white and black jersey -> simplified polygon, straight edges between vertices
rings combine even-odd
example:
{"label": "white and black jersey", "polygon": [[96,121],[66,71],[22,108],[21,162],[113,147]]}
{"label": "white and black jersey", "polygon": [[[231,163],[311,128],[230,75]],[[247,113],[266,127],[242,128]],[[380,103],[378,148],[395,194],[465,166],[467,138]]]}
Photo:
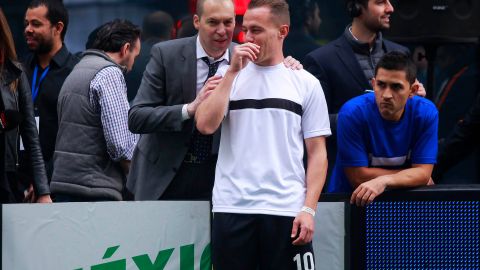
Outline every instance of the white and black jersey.
{"label": "white and black jersey", "polygon": [[[222,123],[221,140],[213,193],[213,212],[263,214],[295,217],[303,205],[306,193],[305,170],[303,165],[304,139],[331,135],[327,107],[321,85],[316,78],[304,70],[291,70],[285,67],[283,63],[273,66],[263,67],[250,62],[235,78],[231,91],[229,106]],[[224,73],[226,67],[219,72]]]}

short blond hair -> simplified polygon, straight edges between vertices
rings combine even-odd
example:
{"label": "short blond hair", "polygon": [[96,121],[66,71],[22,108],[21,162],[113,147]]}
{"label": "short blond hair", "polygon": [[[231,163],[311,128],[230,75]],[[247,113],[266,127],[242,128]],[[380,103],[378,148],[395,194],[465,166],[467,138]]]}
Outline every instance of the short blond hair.
{"label": "short blond hair", "polygon": [[272,18],[278,22],[279,24],[283,24],[290,25],[290,18],[289,7],[288,3],[284,0],[251,0],[248,6],[248,9],[252,9],[262,7],[269,7],[272,15]]}

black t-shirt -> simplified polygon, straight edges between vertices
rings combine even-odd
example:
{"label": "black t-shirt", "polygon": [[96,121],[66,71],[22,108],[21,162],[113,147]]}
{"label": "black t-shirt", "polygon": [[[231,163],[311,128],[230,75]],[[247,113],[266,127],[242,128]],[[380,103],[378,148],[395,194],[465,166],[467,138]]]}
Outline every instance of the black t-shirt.
{"label": "black t-shirt", "polygon": [[[39,138],[43,156],[46,163],[50,161],[53,156],[58,128],[57,101],[63,83],[79,60],[78,58],[69,52],[64,44],[61,49],[52,59],[47,74],[40,84],[38,94],[34,102],[35,112],[35,116],[40,116],[39,131]],[[24,64],[30,85],[32,85],[32,81],[37,60],[35,55],[31,55]],[[44,70],[39,65],[37,73],[37,84]]]}

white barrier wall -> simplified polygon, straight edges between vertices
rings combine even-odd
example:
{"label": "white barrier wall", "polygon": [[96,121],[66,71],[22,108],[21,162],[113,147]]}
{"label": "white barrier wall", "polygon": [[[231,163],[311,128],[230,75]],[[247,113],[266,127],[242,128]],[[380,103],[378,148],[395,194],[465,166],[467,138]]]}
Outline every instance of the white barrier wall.
{"label": "white barrier wall", "polygon": [[[70,203],[46,205],[36,204],[3,205],[2,220],[2,270],[122,270],[126,269],[155,270],[167,269],[184,270],[207,270],[210,259],[210,222],[210,210],[208,202],[100,202],[96,203]],[[202,252],[205,263],[201,268]]]}
{"label": "white barrier wall", "polygon": [[[210,210],[208,202],[116,202],[39,204],[3,205],[2,218],[2,270],[137,270],[210,270]],[[344,270],[344,202],[334,203],[319,203],[316,218],[316,229],[314,243],[317,270]]]}
{"label": "white barrier wall", "polygon": [[345,270],[345,258],[344,245],[346,232],[345,227],[345,202],[319,202],[317,208],[315,219],[315,231],[313,243],[316,265],[316,270]]}

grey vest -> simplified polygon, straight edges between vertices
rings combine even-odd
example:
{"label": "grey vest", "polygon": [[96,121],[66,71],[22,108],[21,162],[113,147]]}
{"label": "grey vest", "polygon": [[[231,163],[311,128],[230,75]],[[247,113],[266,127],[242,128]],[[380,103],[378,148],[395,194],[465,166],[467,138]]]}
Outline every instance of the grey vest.
{"label": "grey vest", "polygon": [[110,66],[118,66],[106,55],[99,51],[89,50],[75,67],[65,81],[60,92],[57,106],[59,127],[54,156],[54,170],[51,185],[51,192],[87,198],[94,200],[122,200],[122,190],[124,185],[125,177],[119,164],[111,160],[108,154],[102,127],[100,113],[93,110],[89,98],[90,84],[97,73],[104,68]]}

